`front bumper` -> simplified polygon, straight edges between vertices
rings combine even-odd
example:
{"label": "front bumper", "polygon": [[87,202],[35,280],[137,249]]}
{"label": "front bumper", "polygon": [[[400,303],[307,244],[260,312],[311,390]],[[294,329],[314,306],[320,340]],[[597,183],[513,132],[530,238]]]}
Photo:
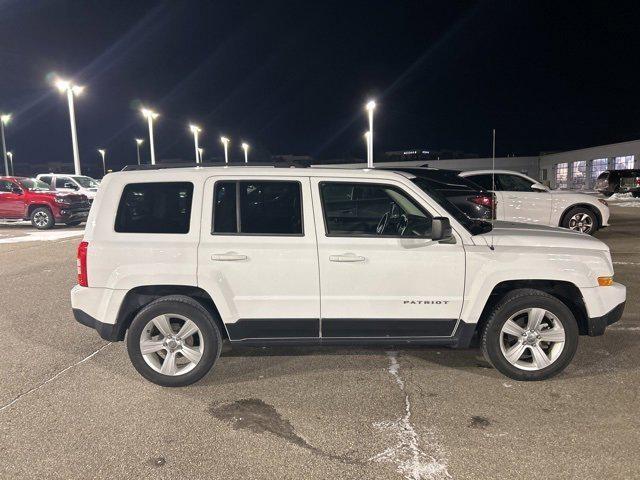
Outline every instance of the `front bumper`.
{"label": "front bumper", "polygon": [[61,208],[58,215],[55,218],[56,221],[65,223],[77,221],[86,221],[89,213],[90,207],[84,208]]}
{"label": "front bumper", "polygon": [[623,302],[604,315],[597,317],[590,317],[588,320],[588,336],[599,336],[604,334],[607,327],[608,326],[620,320],[624,310],[626,302]]}

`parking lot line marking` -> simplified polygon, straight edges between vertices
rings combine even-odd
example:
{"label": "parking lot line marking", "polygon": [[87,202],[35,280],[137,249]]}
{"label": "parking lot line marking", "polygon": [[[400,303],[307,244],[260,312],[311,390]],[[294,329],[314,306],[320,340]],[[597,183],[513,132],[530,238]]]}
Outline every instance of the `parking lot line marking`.
{"label": "parking lot line marking", "polygon": [[85,231],[54,231],[52,232],[26,232],[26,235],[22,236],[4,238],[0,238],[0,244],[6,244],[39,241],[51,241],[65,239],[83,235]]}
{"label": "parking lot line marking", "polygon": [[436,480],[452,478],[448,471],[447,462],[443,457],[439,445],[432,442],[428,444],[431,454],[427,453],[420,448],[420,438],[411,421],[411,403],[405,388],[405,383],[399,373],[400,367],[397,356],[397,352],[386,352],[390,362],[388,370],[404,395],[405,411],[404,416],[394,421],[377,422],[373,425],[383,430],[391,430],[397,435],[398,443],[394,446],[388,448],[369,459],[370,461],[395,463],[398,472],[402,474],[407,480]]}
{"label": "parking lot line marking", "polygon": [[0,407],[0,413],[6,409],[17,402],[21,398],[34,392],[40,389],[46,385],[62,375],[66,372],[74,367],[79,365],[85,362],[93,357],[105,348],[109,346],[113,342],[109,342],[102,346],[87,356],[77,362],[73,364],[68,366],[51,377],[38,385],[22,393],[17,396],[12,400],[4,405]]}

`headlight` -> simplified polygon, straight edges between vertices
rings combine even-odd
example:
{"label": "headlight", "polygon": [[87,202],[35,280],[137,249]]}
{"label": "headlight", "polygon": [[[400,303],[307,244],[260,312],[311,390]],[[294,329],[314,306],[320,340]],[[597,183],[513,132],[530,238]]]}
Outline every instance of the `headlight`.
{"label": "headlight", "polygon": [[597,200],[604,205],[608,207],[608,202],[606,200],[599,198]]}
{"label": "headlight", "polygon": [[66,198],[60,197],[55,197],[55,202],[61,204],[67,204],[68,202]]}

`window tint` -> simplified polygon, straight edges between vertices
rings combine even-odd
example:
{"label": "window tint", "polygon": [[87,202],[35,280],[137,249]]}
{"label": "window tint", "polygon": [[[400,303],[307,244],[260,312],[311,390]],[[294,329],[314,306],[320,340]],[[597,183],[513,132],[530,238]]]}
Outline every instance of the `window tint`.
{"label": "window tint", "polygon": [[[68,177],[56,177],[55,182],[56,180],[56,188],[71,188],[76,187],[75,183]],[[73,187],[65,187],[65,184],[69,184]]]}
{"label": "window tint", "polygon": [[40,180],[50,185],[51,185],[52,181],[52,177],[50,176],[43,176],[38,179]]}
{"label": "window tint", "polygon": [[12,182],[4,180],[0,180],[0,192],[12,192],[13,187],[15,186]]}
{"label": "window tint", "polygon": [[339,183],[332,183],[326,182],[321,184],[321,196],[326,228],[329,235],[357,236],[428,237],[431,232],[431,216],[424,212],[412,199],[395,187],[383,185]]}
{"label": "window tint", "polygon": [[236,189],[236,182],[216,182],[214,201],[214,232],[219,233],[237,233]]}
{"label": "window tint", "polygon": [[266,181],[262,182],[244,181],[236,182],[218,182],[215,189],[213,233],[228,233],[274,235],[303,235],[302,218],[301,187],[299,182],[279,181]]}
{"label": "window tint", "polygon": [[530,192],[532,191],[531,187],[533,184],[532,182],[522,177],[516,175],[502,174],[496,174],[496,183],[501,191],[511,191]]}
{"label": "window tint", "polygon": [[142,183],[126,185],[123,191],[117,213],[115,227],[115,232],[128,233],[175,233],[184,234],[189,232],[191,208],[192,204],[193,184],[188,182],[163,182],[161,183]]}
{"label": "window tint", "polygon": [[486,190],[493,190],[493,182],[492,175],[488,174],[483,174],[481,175],[476,175],[465,177],[481,187]]}

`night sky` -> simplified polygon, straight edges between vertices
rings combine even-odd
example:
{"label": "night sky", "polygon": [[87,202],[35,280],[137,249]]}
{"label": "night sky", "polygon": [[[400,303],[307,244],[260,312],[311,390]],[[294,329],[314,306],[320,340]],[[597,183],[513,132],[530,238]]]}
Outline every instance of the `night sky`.
{"label": "night sky", "polygon": [[111,169],[135,162],[135,137],[147,138],[146,124],[137,109],[142,103],[161,112],[156,125],[156,155],[158,159],[193,159],[193,144],[188,122],[202,125],[206,161],[222,155],[220,133],[231,137],[231,154],[240,159],[240,138],[250,143],[262,159],[269,154],[308,154],[320,159],[364,157],[365,100],[376,97],[376,152],[409,148],[448,149],[490,155],[490,129],[497,128],[497,154],[533,154],[640,138],[640,97],[637,65],[640,58],[640,8],[636,2],[394,1],[173,1],[56,1],[0,0],[0,110],[15,115],[6,129],[8,148],[14,151],[16,165],[52,161],[72,162],[67,102],[49,83],[52,71],[86,86],[86,91],[75,101],[82,163],[98,165],[97,147],[105,147]]}

